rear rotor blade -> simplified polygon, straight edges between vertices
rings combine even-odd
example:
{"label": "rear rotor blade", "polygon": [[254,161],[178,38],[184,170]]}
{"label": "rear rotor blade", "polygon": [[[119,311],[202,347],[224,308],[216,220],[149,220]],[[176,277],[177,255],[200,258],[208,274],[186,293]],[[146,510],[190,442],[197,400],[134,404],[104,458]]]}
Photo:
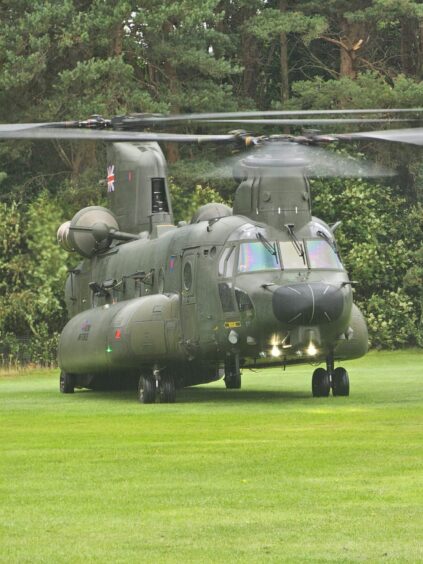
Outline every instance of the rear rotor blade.
{"label": "rear rotor blade", "polygon": [[19,127],[12,124],[5,124],[0,126],[0,139],[52,139],[75,140],[100,140],[116,142],[123,141],[178,142],[204,143],[207,142],[230,142],[236,140],[236,136],[231,134],[225,135],[206,135],[184,134],[160,133],[106,130],[94,130],[55,128],[49,126],[33,127],[32,124],[23,124]]}
{"label": "rear rotor blade", "polygon": [[0,124],[0,134],[4,133],[8,133],[12,134],[15,132],[24,131],[28,131],[32,129],[38,129],[46,127],[49,127],[50,123],[35,123],[23,124],[17,123],[19,124]]}
{"label": "rear rotor blade", "polygon": [[249,124],[285,125],[326,125],[349,124],[374,123],[411,122],[412,120],[393,118],[343,118],[327,119],[323,118],[302,119],[281,119],[277,118],[259,119],[237,119],[198,120],[202,123],[226,123]]}

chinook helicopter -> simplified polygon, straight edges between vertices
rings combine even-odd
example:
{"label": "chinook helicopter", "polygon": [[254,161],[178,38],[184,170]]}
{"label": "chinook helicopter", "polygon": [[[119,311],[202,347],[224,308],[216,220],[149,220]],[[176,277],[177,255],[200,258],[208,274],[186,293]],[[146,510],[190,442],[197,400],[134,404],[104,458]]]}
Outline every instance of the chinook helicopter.
{"label": "chinook helicopter", "polygon": [[[76,388],[104,389],[134,387],[141,403],[175,402],[177,388],[210,382],[223,378],[227,389],[241,388],[241,367],[325,363],[312,372],[312,396],[349,396],[349,377],[346,369],[334,363],[363,356],[367,351],[368,336],[365,319],[353,299],[353,286],[339,256],[334,233],[340,222],[330,225],[312,215],[309,170],[329,163],[330,175],[350,174],[334,156],[324,156],[318,147],[336,141],[371,139],[423,144],[423,128],[401,129],[335,134],[323,134],[313,131],[299,135],[254,136],[239,130],[228,134],[187,134],[144,131],[157,125],[192,124],[225,124],[297,126],[404,121],[394,116],[422,110],[367,110],[250,112],[174,115],[137,114],[106,119],[96,115],[86,121],[0,125],[0,139],[96,139],[108,141],[107,158],[108,207],[92,206],[82,209],[58,229],[57,240],[66,251],[79,255],[82,259],[69,273],[64,294],[69,316],[59,342],[60,392],[73,393]],[[234,175],[239,181],[232,208],[222,204],[206,204],[196,211],[190,223],[174,224],[164,156],[159,142],[222,143],[251,148],[235,161]],[[367,172],[360,164],[358,174]]]}

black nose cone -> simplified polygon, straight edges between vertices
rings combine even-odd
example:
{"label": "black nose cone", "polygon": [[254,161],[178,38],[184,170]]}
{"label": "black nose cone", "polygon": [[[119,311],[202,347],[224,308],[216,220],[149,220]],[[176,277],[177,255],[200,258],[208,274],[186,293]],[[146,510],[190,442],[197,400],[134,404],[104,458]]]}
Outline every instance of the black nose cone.
{"label": "black nose cone", "polygon": [[281,286],[273,293],[273,310],[276,317],[279,321],[289,325],[305,325],[327,323],[337,320],[342,315],[344,304],[344,299],[340,288],[324,283],[305,283],[303,284],[295,284],[291,286]]}

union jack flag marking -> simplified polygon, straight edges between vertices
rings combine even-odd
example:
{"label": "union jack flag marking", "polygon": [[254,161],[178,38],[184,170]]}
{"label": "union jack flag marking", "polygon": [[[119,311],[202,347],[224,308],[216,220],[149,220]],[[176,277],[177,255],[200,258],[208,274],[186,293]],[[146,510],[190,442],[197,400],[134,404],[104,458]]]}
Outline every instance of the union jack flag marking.
{"label": "union jack flag marking", "polygon": [[109,193],[115,191],[115,187],[114,184],[115,180],[115,176],[114,169],[115,169],[114,165],[112,165],[107,167],[107,188]]}

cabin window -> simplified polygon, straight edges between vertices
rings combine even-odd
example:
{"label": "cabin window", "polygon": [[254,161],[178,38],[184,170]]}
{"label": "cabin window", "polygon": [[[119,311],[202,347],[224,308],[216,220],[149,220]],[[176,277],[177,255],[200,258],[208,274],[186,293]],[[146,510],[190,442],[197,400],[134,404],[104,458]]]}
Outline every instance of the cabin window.
{"label": "cabin window", "polygon": [[299,242],[302,253],[301,257],[299,253],[291,241],[279,242],[282,259],[282,264],[284,269],[306,269],[307,267],[303,243]]}
{"label": "cabin window", "polygon": [[242,273],[247,272],[252,272],[264,270],[273,270],[280,269],[279,261],[277,255],[271,253],[260,241],[254,242],[242,243],[240,246],[238,262],[238,272]]}
{"label": "cabin window", "polygon": [[236,299],[238,306],[239,311],[241,312],[253,310],[253,305],[249,296],[246,292],[237,288],[235,288],[235,293]]}
{"label": "cabin window", "polygon": [[308,257],[311,268],[320,269],[334,269],[338,270],[343,269],[342,265],[334,250],[328,242],[324,240],[308,240],[306,243]]}
{"label": "cabin window", "polygon": [[225,313],[229,312],[233,312],[235,309],[235,305],[232,290],[230,285],[223,282],[218,284],[219,295],[223,311]]}
{"label": "cabin window", "polygon": [[183,281],[185,290],[189,291],[191,289],[192,285],[193,278],[192,269],[191,263],[187,261],[185,264],[183,271]]}

